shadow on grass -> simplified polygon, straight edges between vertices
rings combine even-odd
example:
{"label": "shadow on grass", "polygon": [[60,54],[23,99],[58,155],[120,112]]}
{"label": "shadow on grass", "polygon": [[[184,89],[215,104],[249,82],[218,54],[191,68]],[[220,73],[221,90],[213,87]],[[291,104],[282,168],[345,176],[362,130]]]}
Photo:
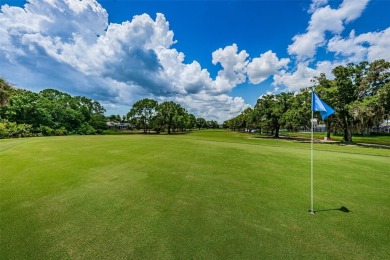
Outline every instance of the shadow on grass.
{"label": "shadow on grass", "polygon": [[[386,144],[367,143],[357,142],[346,142],[338,140],[334,140],[324,141],[323,139],[319,138],[314,138],[313,142],[317,144],[331,145],[338,146],[346,146],[350,145],[351,146],[366,147],[384,149],[390,149],[390,145]],[[254,136],[255,139],[265,139],[284,140],[291,141],[301,143],[311,143],[311,139],[306,137],[293,136],[283,135],[277,138],[270,136],[263,135],[261,136]]]}
{"label": "shadow on grass", "polygon": [[283,140],[288,140],[300,142],[309,142],[312,140],[307,138],[301,137],[296,137],[284,136],[275,137],[271,135],[256,135],[258,136],[253,136],[253,138],[258,139],[266,139]]}
{"label": "shadow on grass", "polygon": [[[331,211],[340,211],[346,213],[348,213],[352,211],[347,208],[348,207],[343,206],[339,208],[330,209],[316,210],[315,209],[314,213],[322,212]],[[311,212],[310,209],[309,212]]]}

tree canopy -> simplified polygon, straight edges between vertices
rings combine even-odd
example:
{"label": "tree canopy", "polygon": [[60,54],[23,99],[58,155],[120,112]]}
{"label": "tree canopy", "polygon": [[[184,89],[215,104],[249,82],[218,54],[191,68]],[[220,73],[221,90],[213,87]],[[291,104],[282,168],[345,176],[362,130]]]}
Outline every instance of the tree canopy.
{"label": "tree canopy", "polygon": [[[151,130],[154,130],[158,133],[167,130],[168,134],[174,133],[179,131],[183,132],[187,129],[192,129],[197,126],[197,120],[195,116],[187,112],[181,105],[171,101],[166,101],[160,104],[156,101],[151,99],[146,98],[135,102],[127,115],[129,120],[135,128],[142,128],[145,134]],[[206,127],[205,123],[201,128]]]}
{"label": "tree canopy", "polygon": [[133,119],[133,122],[142,128],[143,128],[144,132],[145,133],[150,132],[150,129],[153,125],[153,121],[156,117],[157,111],[158,102],[152,99],[146,98],[145,98],[134,103],[134,104],[127,115],[128,117]]}
{"label": "tree canopy", "polygon": [[27,90],[15,88],[4,79],[0,77],[0,138],[25,136],[54,135],[81,134],[93,134],[100,133],[107,128],[107,122],[110,121],[116,123],[128,123],[132,129],[142,129],[144,133],[150,133],[152,130],[158,133],[166,130],[169,134],[177,132],[182,132],[196,127],[200,128],[219,128],[217,121],[207,121],[201,117],[197,119],[194,115],[187,112],[181,105],[171,101],[167,101],[160,104],[155,100],[147,98],[135,102],[128,113],[123,116],[117,115],[103,116],[106,111],[102,105],[98,102],[82,96],[72,96],[66,93],[53,89],[46,89],[37,93]]}
{"label": "tree canopy", "polygon": [[[349,64],[346,66],[337,66],[332,71],[333,76],[331,80],[325,74],[321,74],[313,79],[314,85],[307,89],[302,89],[295,93],[285,93],[266,95],[259,98],[253,110],[248,109],[243,111],[240,115],[223,123],[233,130],[248,130],[255,128],[263,132],[270,133],[275,137],[278,137],[280,128],[296,131],[301,128],[309,128],[311,116],[311,102],[310,91],[315,91],[328,104],[336,110],[336,113],[325,120],[324,122],[327,128],[329,138],[331,131],[342,134],[344,142],[352,142],[352,132],[360,134],[368,134],[371,129],[379,125],[386,118],[388,119],[390,112],[390,62],[383,60],[378,60],[371,63],[367,62],[362,62],[358,64]],[[317,113],[315,117],[319,117]]]}
{"label": "tree canopy", "polygon": [[46,89],[38,93],[26,90],[14,88],[8,83],[4,79],[0,79],[1,87],[1,103],[0,120],[1,124],[0,131],[0,137],[30,136],[35,135],[53,135],[76,134],[94,134],[106,128],[106,120],[104,116],[105,108],[96,101],[80,96],[73,97],[68,94],[52,89]]}

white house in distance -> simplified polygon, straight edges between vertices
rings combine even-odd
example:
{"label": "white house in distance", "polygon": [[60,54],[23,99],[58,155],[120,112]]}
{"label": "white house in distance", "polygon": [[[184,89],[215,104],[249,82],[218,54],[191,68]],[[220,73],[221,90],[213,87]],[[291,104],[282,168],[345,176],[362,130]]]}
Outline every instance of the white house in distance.
{"label": "white house in distance", "polygon": [[376,128],[372,129],[372,132],[383,133],[390,133],[390,120],[386,119],[388,120],[385,120],[380,124],[378,128]]}
{"label": "white house in distance", "polygon": [[121,123],[111,122],[107,122],[108,129],[121,130],[128,130],[130,128],[130,124],[128,123]]}
{"label": "white house in distance", "polygon": [[[379,126],[374,128],[370,129],[369,133],[390,133],[390,120],[384,120]],[[313,120],[314,126],[314,132],[326,132],[326,128],[325,124],[318,124],[318,119],[314,118]],[[301,131],[306,132],[312,131],[308,128],[304,128],[306,129],[301,129]]]}

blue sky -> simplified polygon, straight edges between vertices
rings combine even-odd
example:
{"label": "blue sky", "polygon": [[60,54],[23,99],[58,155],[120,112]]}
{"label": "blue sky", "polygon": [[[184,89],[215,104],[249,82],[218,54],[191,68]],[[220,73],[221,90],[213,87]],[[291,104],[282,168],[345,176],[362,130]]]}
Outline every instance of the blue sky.
{"label": "blue sky", "polygon": [[310,79],[322,72],[331,77],[331,68],[351,62],[370,61],[381,58],[390,60],[390,19],[388,15],[390,0],[342,0],[338,1],[318,0],[307,1],[291,0],[211,1],[201,0],[195,1],[179,0],[163,1],[141,0],[32,0],[28,2],[17,0],[0,0],[0,33],[6,37],[0,38],[0,75],[18,87],[37,91],[47,88],[54,88],[76,95],[84,95],[99,101],[105,106],[108,114],[126,114],[135,101],[147,97],[162,101],[171,100],[180,103],[190,112],[200,117],[221,122],[235,116],[248,106],[254,106],[259,96],[284,91],[295,91],[311,85]]}

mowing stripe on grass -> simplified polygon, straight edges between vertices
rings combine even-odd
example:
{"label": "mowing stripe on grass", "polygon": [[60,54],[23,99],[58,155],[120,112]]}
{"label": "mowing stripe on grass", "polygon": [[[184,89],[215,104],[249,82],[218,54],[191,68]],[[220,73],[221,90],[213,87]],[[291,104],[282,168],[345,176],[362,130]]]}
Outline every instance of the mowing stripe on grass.
{"label": "mowing stripe on grass", "polygon": [[[55,258],[100,259],[105,258],[158,258],[162,259],[183,258],[223,259],[228,258],[324,258],[385,259],[390,257],[390,238],[389,155],[382,149],[317,145],[322,148],[316,152],[315,165],[316,210],[321,210],[315,217],[307,214],[310,204],[310,154],[308,144],[281,141],[249,139],[244,135],[223,131],[198,131],[188,135],[164,136],[153,135],[109,136],[74,136],[0,141],[10,147],[0,152],[0,259],[40,258]],[[346,213],[336,209],[347,207],[352,212]]]}

